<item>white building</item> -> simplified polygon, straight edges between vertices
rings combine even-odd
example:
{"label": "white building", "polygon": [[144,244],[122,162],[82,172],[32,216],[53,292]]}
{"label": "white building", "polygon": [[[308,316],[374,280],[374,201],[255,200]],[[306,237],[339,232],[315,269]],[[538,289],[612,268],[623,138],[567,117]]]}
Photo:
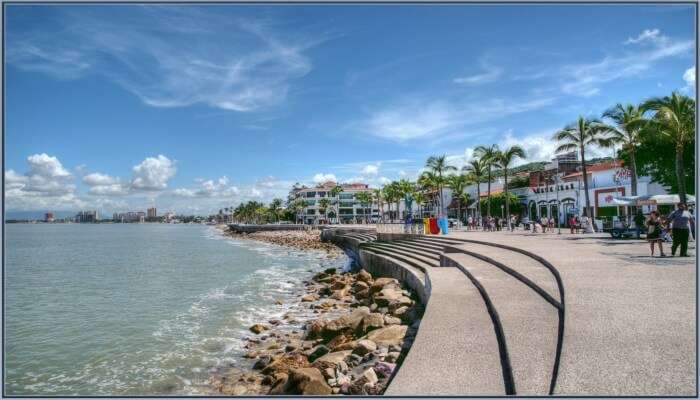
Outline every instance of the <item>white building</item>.
{"label": "white building", "polygon": [[[380,215],[376,201],[369,205],[363,205],[357,198],[357,194],[363,192],[373,193],[367,184],[360,183],[340,184],[342,190],[335,199],[330,193],[337,183],[330,181],[313,188],[304,187],[292,189],[287,200],[291,203],[298,199],[304,199],[306,206],[298,217],[306,224],[317,224],[325,220],[334,223],[359,223],[367,221],[376,221]],[[323,198],[328,198],[330,204],[325,210],[325,216],[321,209],[320,205]]]}

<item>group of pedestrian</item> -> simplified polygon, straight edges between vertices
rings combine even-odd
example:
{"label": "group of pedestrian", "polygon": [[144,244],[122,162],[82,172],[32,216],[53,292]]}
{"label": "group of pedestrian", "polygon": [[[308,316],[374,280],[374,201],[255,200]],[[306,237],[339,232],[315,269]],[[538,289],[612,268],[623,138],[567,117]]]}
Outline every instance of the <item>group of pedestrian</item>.
{"label": "group of pedestrian", "polygon": [[492,232],[495,231],[507,230],[508,228],[507,224],[510,219],[510,230],[513,231],[519,222],[517,215],[511,215],[510,218],[501,218],[497,216],[486,216],[484,217],[468,216],[466,225],[468,231],[475,231],[480,230]]}
{"label": "group of pedestrian", "polygon": [[[651,255],[653,258],[655,251],[655,243],[658,247],[661,258],[666,256],[663,249],[663,243],[670,236],[672,241],[671,252],[671,256],[675,256],[677,250],[680,248],[679,256],[683,257],[687,257],[688,244],[691,234],[695,239],[695,222],[692,211],[688,211],[685,204],[679,203],[674,211],[666,217],[660,216],[657,210],[652,211],[645,223],[647,230],[647,240],[650,246]],[[637,222],[637,217],[634,222]]]}

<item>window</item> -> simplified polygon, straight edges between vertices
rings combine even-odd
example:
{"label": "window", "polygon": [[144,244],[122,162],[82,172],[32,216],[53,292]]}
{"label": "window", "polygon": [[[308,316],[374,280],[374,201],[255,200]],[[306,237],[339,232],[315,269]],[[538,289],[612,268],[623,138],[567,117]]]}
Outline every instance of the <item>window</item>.
{"label": "window", "polygon": [[315,200],[306,200],[306,205],[307,207],[312,206],[313,206],[317,203],[316,202]]}
{"label": "window", "polygon": [[307,192],[306,195],[307,198],[310,198],[315,197],[316,193],[317,192]]}
{"label": "window", "polygon": [[326,197],[327,192],[323,191],[319,191],[321,192],[318,192],[319,197]]}
{"label": "window", "polygon": [[340,193],[339,195],[339,199],[344,200],[342,199],[349,200],[347,199],[352,199],[354,198],[354,194],[348,193]]}
{"label": "window", "polygon": [[353,215],[353,210],[352,208],[346,209],[348,208],[340,208],[339,210],[339,214],[342,215]]}
{"label": "window", "polygon": [[316,210],[314,209],[308,209],[306,212],[307,215],[314,215],[316,214]]}
{"label": "window", "polygon": [[355,202],[345,202],[341,201],[340,203],[340,207],[353,207],[354,203]]}

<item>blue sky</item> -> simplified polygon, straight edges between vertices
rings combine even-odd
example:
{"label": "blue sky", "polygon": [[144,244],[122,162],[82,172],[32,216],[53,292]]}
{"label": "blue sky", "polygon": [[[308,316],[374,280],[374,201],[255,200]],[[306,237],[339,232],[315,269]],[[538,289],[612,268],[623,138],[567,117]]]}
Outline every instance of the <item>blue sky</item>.
{"label": "blue sky", "polygon": [[241,201],[284,197],[294,181],[310,184],[328,178],[381,185],[388,180],[416,177],[428,155],[445,154],[459,167],[471,156],[472,149],[480,144],[523,145],[531,161],[548,159],[553,153],[552,133],[581,115],[596,116],[617,102],[637,102],[678,90],[694,96],[695,60],[694,7],[689,5],[589,5],[214,5],[210,6],[132,5],[16,5],[6,6],[6,48],[5,181],[7,210],[72,210],[97,208],[103,212],[142,210],[154,203],[160,210],[204,214]]}

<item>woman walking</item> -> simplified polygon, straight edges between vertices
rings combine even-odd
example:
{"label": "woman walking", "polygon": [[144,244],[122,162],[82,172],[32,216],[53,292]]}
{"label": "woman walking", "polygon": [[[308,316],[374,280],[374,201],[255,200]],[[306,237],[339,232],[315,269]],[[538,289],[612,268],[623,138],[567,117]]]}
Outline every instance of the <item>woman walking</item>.
{"label": "woman walking", "polygon": [[662,239],[662,227],[661,222],[659,219],[659,215],[657,211],[652,211],[649,218],[646,223],[647,227],[647,239],[650,245],[651,255],[653,258],[654,254],[654,247],[655,243],[658,243],[660,253],[660,257],[666,257],[663,250]]}

